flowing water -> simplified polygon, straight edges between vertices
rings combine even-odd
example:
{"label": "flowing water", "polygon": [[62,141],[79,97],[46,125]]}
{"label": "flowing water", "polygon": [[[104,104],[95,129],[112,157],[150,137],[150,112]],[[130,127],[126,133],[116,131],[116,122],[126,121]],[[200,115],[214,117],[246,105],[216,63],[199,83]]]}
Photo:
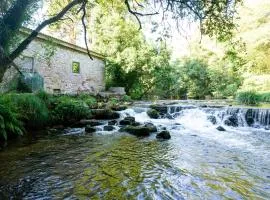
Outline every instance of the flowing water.
{"label": "flowing water", "polygon": [[[270,150],[269,111],[256,109],[196,106],[171,105],[167,106],[167,110],[162,119],[151,119],[146,115],[147,105],[141,104],[121,112],[122,116],[135,116],[136,121],[143,123],[148,122],[154,123],[160,130],[165,128],[170,131],[172,138],[166,141],[157,140],[154,134],[146,138],[138,138],[129,134],[116,131],[105,132],[101,131],[91,135],[65,135],[61,133],[44,135],[28,143],[22,143],[10,146],[0,153],[0,199],[163,199],[270,199]],[[238,127],[231,127],[224,125],[224,121],[231,116],[236,116],[238,123]],[[215,128],[221,124],[227,131],[221,132]],[[215,125],[210,122],[209,116],[214,116],[216,120]],[[253,119],[252,124],[247,122],[247,116]]]}

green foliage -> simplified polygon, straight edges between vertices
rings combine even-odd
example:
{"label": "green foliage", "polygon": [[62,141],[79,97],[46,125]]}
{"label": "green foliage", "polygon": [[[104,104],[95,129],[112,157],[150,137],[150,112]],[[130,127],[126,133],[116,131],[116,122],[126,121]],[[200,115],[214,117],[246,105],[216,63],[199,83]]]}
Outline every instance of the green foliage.
{"label": "green foliage", "polygon": [[14,106],[19,114],[20,118],[27,128],[36,129],[42,128],[43,126],[47,124],[49,116],[48,115],[48,110],[43,100],[33,94],[28,94],[24,93],[26,94],[8,94],[3,96],[3,102],[7,103],[10,106]]}
{"label": "green foliage", "polygon": [[121,101],[126,102],[131,102],[132,100],[132,98],[130,97],[131,96],[125,95],[121,97]]}
{"label": "green foliage", "polygon": [[19,115],[14,108],[14,107],[11,106],[11,102],[7,102],[3,101],[2,96],[0,98],[0,140],[6,140],[10,138],[11,137],[18,135],[22,135],[24,131],[24,128],[22,122],[20,121],[20,117]]}
{"label": "green foliage", "polygon": [[39,98],[44,102],[45,102],[45,103],[48,107],[52,101],[53,97],[51,94],[49,94],[43,90],[40,90],[34,94]]}
{"label": "green foliage", "polygon": [[110,107],[114,107],[118,105],[119,103],[119,99],[115,98],[111,98],[109,99],[107,104],[109,104],[106,106]]}
{"label": "green foliage", "polygon": [[83,101],[90,107],[88,108],[97,108],[98,104],[97,100],[96,99],[96,98],[89,96],[88,98]]}
{"label": "green foliage", "polygon": [[269,103],[270,101],[270,92],[266,92],[268,93],[260,93],[259,95],[259,99],[261,102],[265,102]]}
{"label": "green foliage", "polygon": [[68,124],[73,123],[81,119],[90,117],[91,113],[89,108],[84,101],[79,99],[75,99],[71,97],[66,96],[62,96],[57,99],[55,103],[57,105],[52,109],[51,114],[51,119],[53,124]]}
{"label": "green foliage", "polygon": [[48,115],[48,110],[43,100],[32,94],[5,94],[0,97],[0,124],[2,136],[6,139],[10,136],[22,135],[25,129],[39,129],[46,125],[48,121],[49,116]]}
{"label": "green foliage", "polygon": [[187,93],[188,97],[198,99],[203,99],[206,95],[210,95],[211,94],[210,87],[210,80],[207,69],[207,65],[202,61],[194,59],[194,60],[189,59],[184,62],[182,66],[180,66],[181,76],[181,83],[180,87]]}
{"label": "green foliage", "polygon": [[259,100],[259,96],[256,92],[252,91],[242,91],[237,93],[236,99],[239,103],[247,105],[256,105],[258,104],[260,99]]}

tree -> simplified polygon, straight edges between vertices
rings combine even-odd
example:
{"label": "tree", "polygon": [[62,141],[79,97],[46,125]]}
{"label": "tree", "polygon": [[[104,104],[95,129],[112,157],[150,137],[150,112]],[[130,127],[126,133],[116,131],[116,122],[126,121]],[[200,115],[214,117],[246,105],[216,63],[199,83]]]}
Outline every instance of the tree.
{"label": "tree", "polygon": [[[108,1],[102,0],[69,0],[67,4],[60,9],[55,15],[50,18],[46,19],[37,26],[30,35],[11,47],[13,37],[19,34],[19,31],[22,26],[33,17],[32,10],[33,5],[37,6],[40,1],[28,0],[2,0],[0,6],[1,15],[0,18],[0,79],[1,82],[4,73],[10,64],[14,64],[13,60],[21,54],[24,49],[28,46],[42,29],[62,19],[66,13],[75,8],[77,9],[76,15],[80,15],[84,31],[86,28],[85,18],[88,4],[105,4],[114,6],[115,1],[124,3],[127,9],[138,21],[141,25],[139,17],[157,14],[156,11],[149,13],[143,12],[146,10],[156,10],[161,7],[164,13],[168,12],[172,13],[173,18],[177,20],[187,17],[199,21],[201,25],[201,29],[203,33],[211,35],[219,34],[219,39],[224,39],[231,34],[231,31],[234,26],[233,23],[234,5],[240,2],[240,0],[232,0],[210,1],[200,0],[196,1],[190,0],[181,1],[177,0],[147,0],[143,1],[127,0],[112,0]],[[84,37],[87,47],[86,31]]]}

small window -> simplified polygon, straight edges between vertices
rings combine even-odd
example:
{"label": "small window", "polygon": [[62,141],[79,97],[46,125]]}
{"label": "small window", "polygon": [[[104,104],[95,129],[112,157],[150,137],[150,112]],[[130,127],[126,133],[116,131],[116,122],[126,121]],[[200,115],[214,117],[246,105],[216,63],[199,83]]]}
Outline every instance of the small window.
{"label": "small window", "polygon": [[56,94],[60,94],[61,92],[61,90],[59,89],[53,89],[53,93]]}
{"label": "small window", "polygon": [[72,72],[75,73],[80,73],[80,63],[78,62],[73,62],[72,65]]}

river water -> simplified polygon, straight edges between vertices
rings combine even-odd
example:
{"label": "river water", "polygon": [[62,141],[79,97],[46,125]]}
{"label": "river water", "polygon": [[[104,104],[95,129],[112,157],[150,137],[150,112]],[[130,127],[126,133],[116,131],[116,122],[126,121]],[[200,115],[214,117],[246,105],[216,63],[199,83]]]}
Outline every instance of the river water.
{"label": "river water", "polygon": [[[137,121],[142,123],[151,122],[157,125],[159,129],[165,128],[170,131],[172,138],[166,141],[157,140],[154,134],[145,138],[138,138],[129,134],[116,131],[100,131],[93,134],[73,135],[66,135],[61,133],[53,134],[43,134],[30,142],[24,142],[10,146],[0,153],[0,199],[163,199],[270,199],[270,132],[266,124],[259,124],[258,119],[252,127],[248,127],[244,122],[237,127],[230,127],[223,124],[224,117],[232,112],[225,108],[209,108],[193,106],[186,109],[176,109],[172,106],[168,108],[168,112],[172,117],[165,117],[161,119],[151,119],[146,115],[147,105],[143,104],[121,111],[122,117],[129,115],[135,117]],[[213,125],[207,118],[210,114],[216,116],[217,124]],[[222,125],[227,131],[222,132],[215,129],[218,125]]]}

